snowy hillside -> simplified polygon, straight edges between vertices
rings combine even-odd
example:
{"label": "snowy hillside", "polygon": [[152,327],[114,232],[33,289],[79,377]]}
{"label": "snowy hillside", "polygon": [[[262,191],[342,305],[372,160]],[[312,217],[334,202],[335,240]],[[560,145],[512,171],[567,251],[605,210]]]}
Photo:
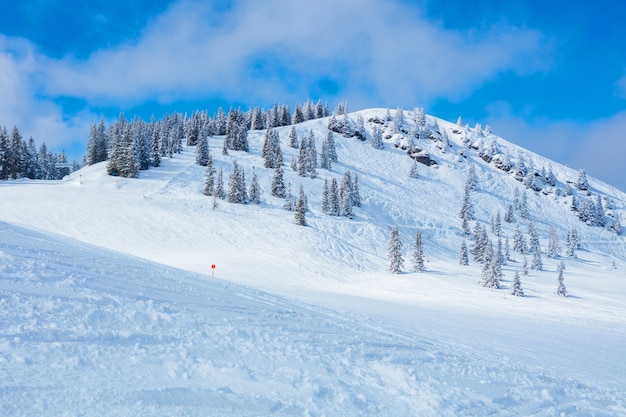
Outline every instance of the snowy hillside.
{"label": "snowy hillside", "polygon": [[[85,168],[58,182],[14,181],[0,183],[0,297],[3,334],[0,340],[0,405],[4,414],[162,415],[559,415],[623,415],[626,411],[626,370],[621,359],[626,340],[626,244],[612,227],[626,211],[626,195],[590,177],[588,191],[575,188],[579,172],[525,151],[480,128],[470,128],[426,116],[430,136],[413,141],[412,155],[434,165],[417,163],[417,178],[408,177],[414,163],[404,148],[415,127],[412,112],[404,112],[403,123],[390,121],[384,108],[352,113],[343,126],[362,131],[364,140],[335,134],[338,159],[330,171],[318,167],[317,178],[301,177],[288,166],[299,150],[289,147],[290,127],[277,128],[285,164],[285,182],[290,181],[295,195],[302,184],[308,199],[307,227],[294,225],[294,213],[283,209],[284,201],[269,194],[274,170],[264,167],[262,153],[265,131],[250,131],[250,152],[232,151],[222,156],[223,137],[208,138],[215,169],[223,169],[226,181],[235,160],[249,180],[254,170],[262,190],[261,204],[234,204],[204,196],[205,168],[195,164],[193,146],[130,179],[108,176],[105,162]],[[502,236],[511,239],[517,224],[525,234],[532,219],[545,254],[552,228],[561,242],[560,254],[553,258],[543,255],[543,271],[532,270],[522,280],[525,297],[510,296],[513,274],[522,269],[523,256],[511,250],[512,260],[505,265],[501,290],[480,287],[481,266],[471,258],[469,266],[459,266],[459,250],[463,241],[460,213],[468,173],[474,168],[478,186],[471,194],[476,220],[488,227],[497,214],[504,216],[516,193],[527,197],[529,220],[515,213],[514,223],[502,222]],[[352,218],[324,215],[321,207],[324,179],[341,181],[346,171],[358,176],[362,204]],[[571,208],[573,198],[600,201],[605,208],[605,227],[586,225]],[[388,273],[387,246],[390,229],[398,226],[405,251],[405,274]],[[409,272],[411,245],[417,229],[422,231],[426,261],[426,273]],[[319,147],[328,134],[329,119],[323,118],[295,125],[299,138],[314,133]],[[535,192],[503,162],[518,163],[520,158],[539,183]],[[582,244],[574,259],[565,255],[566,234],[575,228]],[[563,260],[568,297],[556,297],[557,265]],[[370,146],[375,127],[382,129],[383,150]],[[554,185],[543,182],[542,171],[554,174]]]}

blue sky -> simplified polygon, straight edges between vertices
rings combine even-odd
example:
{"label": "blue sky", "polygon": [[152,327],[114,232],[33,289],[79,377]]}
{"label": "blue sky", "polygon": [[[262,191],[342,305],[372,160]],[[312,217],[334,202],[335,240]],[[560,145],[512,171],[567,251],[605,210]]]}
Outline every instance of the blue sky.
{"label": "blue sky", "polygon": [[0,20],[0,125],[18,126],[23,134],[79,157],[83,154],[89,125],[102,116],[111,120],[121,111],[147,119],[173,111],[190,112],[198,108],[215,112],[219,106],[271,106],[274,101],[290,104],[318,98],[332,105],[347,99],[352,110],[370,107],[424,107],[427,113],[453,121],[460,115],[467,123],[491,124],[493,132],[515,143],[597,177],[626,190],[626,77],[626,3],[609,1],[460,1],[358,0],[301,2],[284,0],[176,1],[154,0],[117,1],[26,0],[19,2],[2,1]]}

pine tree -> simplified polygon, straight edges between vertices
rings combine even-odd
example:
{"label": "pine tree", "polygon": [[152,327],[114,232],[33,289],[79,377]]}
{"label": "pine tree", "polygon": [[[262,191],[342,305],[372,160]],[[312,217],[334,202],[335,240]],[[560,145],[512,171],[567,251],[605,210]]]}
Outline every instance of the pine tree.
{"label": "pine tree", "polygon": [[572,229],[571,228],[568,232],[566,242],[566,255],[569,257],[576,257],[576,250],[578,247],[578,235],[576,230]]}
{"label": "pine tree", "polygon": [[300,184],[299,195],[296,204],[295,209],[294,220],[297,225],[303,226],[307,226],[306,219],[306,198],[302,184]]}
{"label": "pine tree", "polygon": [[518,271],[515,272],[511,291],[511,295],[516,296],[523,297],[524,295],[523,288],[522,290],[521,283],[519,273]]}
{"label": "pine tree", "polygon": [[522,268],[522,273],[524,276],[528,276],[529,274],[528,264],[527,257],[524,253]]}
{"label": "pine tree", "polygon": [[326,214],[330,214],[330,203],[329,188],[329,184],[327,179],[324,180],[324,181],[322,197],[322,213]]}
{"label": "pine tree", "polygon": [[560,249],[560,245],[556,229],[553,227],[550,228],[549,237],[549,241],[548,246],[547,255],[549,258],[553,258],[559,255]]}
{"label": "pine tree", "polygon": [[207,136],[201,131],[199,135],[196,143],[195,156],[196,164],[202,166],[206,166],[210,155]]}
{"label": "pine tree", "polygon": [[557,273],[558,275],[557,280],[558,284],[556,292],[556,294],[560,296],[567,297],[567,290],[564,284],[564,280],[563,273],[565,266],[563,261],[561,261],[558,266],[557,269]]}
{"label": "pine tree", "polygon": [[589,184],[586,175],[585,170],[581,169],[579,172],[579,174],[576,182],[576,186],[579,190],[584,191],[588,191],[589,189]]}
{"label": "pine tree", "polygon": [[155,123],[153,126],[151,142],[151,152],[150,157],[152,167],[159,167],[161,162],[161,149],[162,145],[158,127]]}
{"label": "pine tree", "polygon": [[290,147],[295,149],[298,148],[298,142],[297,133],[294,125],[291,130],[289,135],[290,143]]}
{"label": "pine tree", "polygon": [[227,194],[224,188],[223,176],[223,172],[222,168],[220,168],[215,188],[215,193],[214,195],[221,199],[225,199]]}
{"label": "pine tree", "polygon": [[307,150],[308,142],[302,137],[299,148],[298,165],[298,174],[303,177],[307,175],[307,171],[308,165],[307,161],[308,149]]}
{"label": "pine tree", "polygon": [[604,227],[606,224],[606,220],[604,211],[600,195],[597,195],[596,198],[595,206],[593,223],[597,226]]}
{"label": "pine tree", "polygon": [[504,220],[506,223],[512,223],[514,220],[513,210],[513,206],[510,204],[509,204],[505,215]]}
{"label": "pine tree", "polygon": [[392,227],[388,244],[388,259],[390,263],[389,272],[397,274],[401,273],[403,269],[404,262],[402,252],[402,244],[399,233],[397,227]]}
{"label": "pine tree", "polygon": [[329,214],[336,216],[340,215],[339,187],[337,182],[334,177],[331,181],[329,196],[329,203],[330,209]]}
{"label": "pine tree", "polygon": [[336,149],[335,141],[333,132],[329,131],[325,142],[327,148],[328,156],[331,162],[336,163],[338,162],[338,157]]}
{"label": "pine tree", "polygon": [[470,191],[474,191],[477,190],[478,184],[475,165],[473,164],[472,163],[469,167],[466,182],[466,188],[469,187]]}
{"label": "pine tree", "polygon": [[287,188],[284,199],[283,208],[288,211],[293,211],[295,210],[295,206],[294,197],[293,197],[291,184],[292,183],[288,182]]}
{"label": "pine tree", "polygon": [[500,211],[498,211],[495,217],[492,222],[492,231],[495,236],[501,236],[501,218]]}
{"label": "pine tree", "polygon": [[264,160],[264,168],[275,168],[275,159],[274,161],[275,152],[273,144],[273,137],[271,129],[267,129],[265,133],[263,146],[262,151],[262,156]]}
{"label": "pine tree", "polygon": [[354,174],[352,181],[352,183],[350,189],[350,194],[351,202],[352,206],[359,207],[361,207],[362,203],[359,187],[358,174]]}
{"label": "pine tree", "polygon": [[253,204],[260,204],[260,200],[261,192],[256,175],[256,173],[253,166],[253,172],[252,177],[250,182],[248,194],[249,202]]}
{"label": "pine tree", "polygon": [[467,182],[464,190],[464,194],[462,202],[462,207],[460,213],[460,218],[462,219],[466,218],[468,220],[472,220],[474,216],[474,211],[472,203],[470,197],[470,193],[471,189],[469,184]]}
{"label": "pine tree", "polygon": [[290,163],[291,169],[295,172],[299,171],[298,170],[298,167],[297,162],[295,158],[296,157],[292,157],[291,164]]}
{"label": "pine tree", "polygon": [[375,126],[372,131],[372,137],[371,146],[375,149],[383,149],[384,147],[381,128],[377,126]]}
{"label": "pine tree", "polygon": [[532,269],[540,271],[543,270],[543,264],[540,250],[537,250],[533,251],[533,257],[532,261],[531,266]]}
{"label": "pine tree", "polygon": [[340,215],[350,218],[354,217],[353,216],[352,206],[351,189],[351,180],[350,173],[348,170],[344,175],[342,183],[340,188],[339,195],[339,203]]}
{"label": "pine tree", "polygon": [[481,283],[483,287],[496,289],[500,288],[500,277],[501,273],[498,258],[495,254],[491,243],[485,244],[485,250],[483,256],[482,279]]}
{"label": "pine tree", "polygon": [[463,239],[462,244],[460,249],[459,264],[465,266],[469,265],[469,261],[467,245],[466,244],[465,239]]}
{"label": "pine tree", "polygon": [[416,236],[414,244],[414,249],[412,261],[413,261],[413,271],[420,273],[425,271],[424,263],[424,256],[423,251],[422,236],[421,231],[418,230],[416,233]]}
{"label": "pine tree", "polygon": [[215,181],[214,174],[215,176],[215,171],[213,167],[213,161],[211,156],[209,155],[208,162],[207,160],[206,177],[204,195],[209,196],[214,195]]}
{"label": "pine tree", "polygon": [[276,197],[281,198],[285,198],[285,187],[284,183],[282,166],[278,165],[275,169],[271,187],[271,194]]}
{"label": "pine tree", "polygon": [[528,220],[530,216],[529,215],[528,203],[527,199],[527,195],[526,191],[524,191],[521,196],[519,211],[520,217],[523,219]]}
{"label": "pine tree", "polygon": [[306,170],[308,175],[312,178],[316,178],[317,174],[317,152],[315,142],[315,136],[311,128],[310,133],[308,140],[306,156]]}
{"label": "pine tree", "polygon": [[241,204],[245,202],[241,200],[243,198],[240,193],[241,187],[241,174],[237,162],[233,160],[233,168],[229,180],[227,195],[227,201],[230,203],[236,203]]}

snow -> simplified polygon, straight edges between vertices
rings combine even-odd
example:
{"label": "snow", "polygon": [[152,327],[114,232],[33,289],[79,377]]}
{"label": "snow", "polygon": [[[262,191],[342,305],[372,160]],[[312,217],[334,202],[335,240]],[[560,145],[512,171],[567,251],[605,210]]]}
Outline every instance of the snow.
{"label": "snow", "polygon": [[[503,215],[519,182],[480,159],[475,151],[465,148],[451,129],[459,129],[474,142],[495,140],[514,160],[519,148],[495,136],[485,139],[472,130],[437,119],[439,128],[447,133],[452,147],[443,153],[430,141],[416,144],[439,162],[437,168],[420,166],[419,179],[408,178],[413,161],[388,138],[382,151],[371,148],[369,142],[335,136],[339,160],[331,173],[320,169],[317,179],[302,178],[285,166],[285,178],[295,190],[302,183],[309,197],[308,227],[295,226],[292,214],[268,191],[274,171],[263,168],[261,150],[264,132],[249,132],[251,152],[221,155],[221,138],[209,139],[215,167],[224,169],[226,179],[235,159],[249,177],[254,165],[263,192],[261,205],[234,205],[221,200],[214,210],[212,198],[203,196],[205,169],[195,165],[192,147],[133,179],[107,177],[104,163],[88,167],[58,182],[12,181],[0,184],[0,415],[227,415],[248,416],[271,415],[397,415],[444,416],[531,415],[618,416],[626,414],[626,365],[622,359],[626,338],[626,257],[624,239],[607,230],[583,225],[569,209],[568,198],[528,191],[530,213],[545,249],[550,227],[555,227],[563,240],[569,227],[576,227],[584,244],[576,259],[544,257],[544,269],[521,277],[525,298],[509,295],[515,270],[521,270],[521,255],[504,267],[503,290],[482,289],[480,267],[472,260],[467,268],[457,264],[461,239],[459,213],[468,164],[475,163],[479,187],[472,195],[477,218],[486,225],[497,210]],[[346,169],[358,175],[363,205],[352,220],[322,215],[320,203],[324,178],[341,180]],[[388,274],[387,243],[391,226],[398,226],[406,253],[405,267],[417,228],[422,230],[427,272]],[[589,177],[592,191],[611,197],[615,212],[624,213],[626,195]],[[320,142],[326,137],[326,119],[305,122],[296,127],[300,138],[312,129]],[[556,297],[557,264],[564,259],[568,297]],[[578,172],[551,162],[560,185],[576,179]],[[285,162],[298,152],[288,147],[290,126],[279,130]],[[523,150],[534,166],[548,165],[549,161]],[[384,117],[385,109],[360,111],[363,118]],[[502,223],[503,231],[511,238],[515,224]],[[216,264],[215,279],[211,278],[211,264]],[[524,233],[528,222],[520,221]]]}

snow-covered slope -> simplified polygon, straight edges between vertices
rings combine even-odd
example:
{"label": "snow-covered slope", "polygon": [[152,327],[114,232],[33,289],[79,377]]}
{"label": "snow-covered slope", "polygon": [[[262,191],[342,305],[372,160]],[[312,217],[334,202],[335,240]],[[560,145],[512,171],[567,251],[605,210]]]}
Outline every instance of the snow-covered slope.
{"label": "snow-covered slope", "polygon": [[[308,227],[295,226],[292,215],[268,192],[274,170],[264,169],[261,154],[264,132],[249,132],[251,151],[221,155],[222,138],[209,139],[215,167],[229,173],[234,160],[251,176],[253,165],[264,193],[261,205],[236,205],[221,201],[214,210],[212,198],[203,195],[205,169],[194,164],[193,147],[132,179],[107,177],[104,163],[88,167],[59,182],[11,182],[0,184],[0,220],[2,224],[0,280],[2,315],[0,399],[4,413],[181,415],[507,415],[619,415],[625,412],[626,369],[621,360],[626,334],[624,239],[610,230],[583,225],[569,207],[570,198],[556,193],[579,173],[552,162],[557,187],[527,192],[530,212],[545,248],[550,228],[555,228],[563,241],[568,228],[577,228],[583,245],[576,258],[544,259],[544,269],[521,279],[526,298],[509,296],[513,271],[521,268],[521,255],[504,267],[503,290],[480,288],[480,265],[458,266],[458,252],[462,240],[459,213],[468,166],[474,164],[480,185],[472,195],[477,219],[487,225],[498,210],[503,214],[520,182],[480,158],[479,152],[463,144],[482,141],[515,158],[518,148],[498,137],[437,120],[450,141],[444,152],[435,139],[415,144],[437,161],[437,167],[420,166],[417,180],[408,176],[413,161],[389,139],[382,150],[373,149],[367,141],[336,136],[339,161],[330,172],[320,169],[317,179],[303,178],[285,167],[286,177],[296,189],[302,183],[309,199]],[[363,205],[351,219],[323,215],[320,203],[324,178],[341,178],[346,170],[358,175]],[[398,226],[408,255],[416,229],[423,231],[427,273],[387,274],[387,242],[391,226]],[[591,192],[610,198],[612,215],[625,212],[626,195],[590,177]],[[327,118],[296,125],[300,137],[312,130],[320,142],[327,135]],[[556,297],[556,265],[565,259],[568,298]],[[368,136],[385,109],[360,111]],[[288,147],[289,127],[279,129],[286,164],[298,151]],[[524,150],[524,158],[538,168],[551,162]],[[514,224],[503,223],[504,234],[511,238]],[[219,281],[210,279],[212,263]],[[524,232],[528,221],[519,220]]]}

